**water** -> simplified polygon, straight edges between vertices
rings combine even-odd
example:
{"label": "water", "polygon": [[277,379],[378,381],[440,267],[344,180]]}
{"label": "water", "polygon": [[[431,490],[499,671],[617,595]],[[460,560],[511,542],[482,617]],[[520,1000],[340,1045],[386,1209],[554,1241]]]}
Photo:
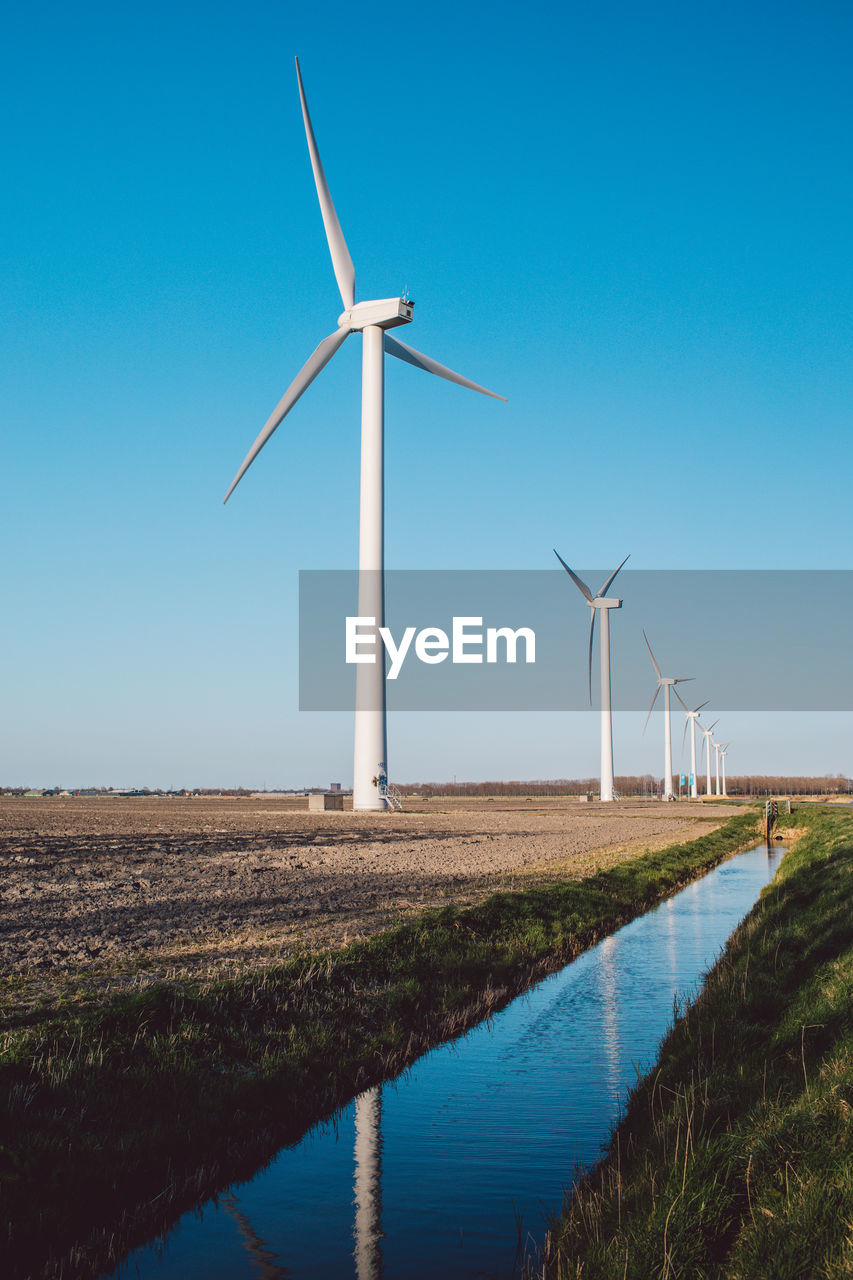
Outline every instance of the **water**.
{"label": "water", "polygon": [[727,939],[773,875],[784,850],[762,847],[736,856],[605,940],[455,1042],[428,1053],[398,1080],[364,1093],[331,1121],[316,1127],[298,1145],[284,1149],[251,1181],[182,1218],[163,1245],[147,1245],[132,1255],[119,1274],[163,1280],[326,1280],[415,1280],[513,1276],[519,1239],[541,1240],[548,1213],[558,1210],[576,1162],[589,1167],[598,1158],[630,1086],[654,1062],[660,1041],[672,1019],[674,997],[693,993]]}

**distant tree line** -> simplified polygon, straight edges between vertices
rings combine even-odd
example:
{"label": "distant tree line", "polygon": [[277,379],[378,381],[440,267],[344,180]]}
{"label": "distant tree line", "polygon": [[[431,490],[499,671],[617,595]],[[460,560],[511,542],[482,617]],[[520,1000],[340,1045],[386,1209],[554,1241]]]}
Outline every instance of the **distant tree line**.
{"label": "distant tree line", "polygon": [[726,788],[729,795],[777,795],[781,794],[810,795],[832,795],[850,793],[853,789],[853,780],[839,774],[831,776],[733,775],[726,778]]}
{"label": "distant tree line", "polygon": [[[505,796],[576,796],[599,793],[599,778],[524,780],[474,782],[425,782],[397,784],[401,793],[424,796],[492,797]],[[727,794],[732,796],[797,795],[832,795],[853,793],[853,780],[840,774],[823,776],[755,775],[727,775]],[[64,794],[75,796],[214,796],[250,798],[255,792],[248,788],[196,788],[169,791],[145,788],[131,791],[118,791],[110,786],[68,789]],[[652,797],[663,793],[663,777],[645,775],[616,775],[615,788],[620,796]],[[0,795],[24,796],[35,789],[25,787],[0,787]],[[43,795],[58,795],[63,793],[59,787],[36,790]],[[700,796],[705,791],[705,774],[701,771],[698,778]],[[677,795],[680,788],[680,774],[674,774],[673,789]],[[312,788],[299,789],[299,795]]]}
{"label": "distant tree line", "polygon": [[[537,796],[583,795],[593,792],[597,794],[599,786],[598,778],[575,779],[489,781],[483,782],[438,782],[397,784],[403,794],[430,796],[488,797],[526,795]],[[615,780],[616,789],[621,794],[653,794],[659,789],[661,783],[650,775],[637,776],[618,776]]]}
{"label": "distant tree line", "polygon": [[[528,795],[533,796],[568,796],[598,793],[600,779],[595,778],[512,781],[407,783],[398,785],[403,794],[430,796],[488,797]],[[840,774],[827,776],[743,775],[727,776],[727,793],[732,796],[793,794],[798,795],[833,795],[853,792],[853,780]],[[652,796],[662,793],[664,778],[646,775],[617,775],[614,781],[616,792],[623,796]],[[700,794],[704,794],[705,774],[700,774],[698,779]],[[679,790],[680,774],[673,775],[673,787],[676,794]]]}

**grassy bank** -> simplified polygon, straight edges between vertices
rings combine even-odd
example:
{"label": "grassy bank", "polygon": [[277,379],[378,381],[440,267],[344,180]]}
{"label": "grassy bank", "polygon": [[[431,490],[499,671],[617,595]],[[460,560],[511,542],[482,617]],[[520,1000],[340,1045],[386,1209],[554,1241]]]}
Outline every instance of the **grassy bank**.
{"label": "grassy bank", "polygon": [[691,1279],[769,1277],[775,1280],[853,1276],[853,1026],[853,921],[850,904],[853,834],[852,813],[801,809],[781,823],[806,829],[757,905],[737,931],[702,992],[664,1041],[658,1064],[634,1092],[605,1159],[578,1188],[575,1197],[546,1242],[545,1262],[530,1273],[547,1277]]}
{"label": "grassy bank", "polygon": [[7,1276],[83,1276],[113,1264],[127,1248],[170,1223],[181,1209],[243,1174],[352,1094],[400,1070],[424,1049],[456,1034],[504,1004],[513,995],[738,848],[756,840],[757,816],[753,810],[693,842],[637,857],[588,879],[494,895],[475,908],[434,910],[370,939],[325,955],[299,957],[255,974],[201,986],[161,985],[136,994],[112,996],[100,1006],[51,1008],[22,1018],[1,1039],[0,1086],[5,1114],[0,1161],[0,1216],[9,1227],[0,1240],[0,1274]]}

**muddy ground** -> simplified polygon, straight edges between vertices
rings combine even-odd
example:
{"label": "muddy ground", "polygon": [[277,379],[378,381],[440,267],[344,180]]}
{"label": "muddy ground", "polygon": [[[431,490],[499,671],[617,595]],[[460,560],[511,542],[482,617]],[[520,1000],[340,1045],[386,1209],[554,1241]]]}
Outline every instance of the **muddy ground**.
{"label": "muddy ground", "polygon": [[299,946],[340,945],[428,905],[475,901],[495,889],[563,876],[582,876],[637,853],[698,835],[721,823],[734,809],[718,806],[626,802],[604,807],[560,798],[410,801],[402,814],[307,813],[307,802],[283,799],[0,798],[0,973],[10,990],[36,982],[42,991],[65,975],[87,976],[100,985],[144,984],[164,976],[212,977],[222,972],[268,963]]}

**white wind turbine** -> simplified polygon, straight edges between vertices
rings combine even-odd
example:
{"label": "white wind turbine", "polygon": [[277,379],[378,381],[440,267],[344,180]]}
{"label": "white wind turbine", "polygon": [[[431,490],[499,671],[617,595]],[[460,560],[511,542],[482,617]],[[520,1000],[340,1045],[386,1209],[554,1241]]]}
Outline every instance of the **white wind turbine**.
{"label": "white wind turbine", "polygon": [[730,745],[730,741],[719,746],[719,754],[721,765],[721,793],[723,797],[727,796],[726,781],[726,760],[727,750]]}
{"label": "white wind turbine", "polygon": [[708,704],[707,700],[691,711],[675,689],[675,694],[684,709],[686,716],[682,742],[682,751],[684,746],[688,723],[690,727],[691,739],[691,773],[690,794],[691,798],[698,798],[698,789],[696,765],[696,744],[695,733],[698,715],[701,709]]}
{"label": "white wind turbine", "polygon": [[721,793],[720,782],[720,744],[712,739],[712,743],[715,751],[715,790],[714,794],[718,797]]}
{"label": "white wind turbine", "polygon": [[672,758],[671,735],[670,700],[670,690],[678,683],[689,681],[694,677],[663,677],[660,669],[644,631],[642,632],[657,676],[657,686],[647,716],[643,732],[646,728],[660,690],[664,689],[664,799],[674,799],[672,783]]}
{"label": "white wind turbine", "polygon": [[606,593],[626,561],[626,557],[594,596],[586,585],[570,568],[555,549],[555,555],[584,596],[590,609],[589,662],[589,694],[591,703],[591,677],[593,642],[596,613],[601,612],[600,661],[601,701],[601,753],[600,800],[610,802],[614,801],[614,785],[610,668],[609,610],[622,607],[621,598],[606,598]]}
{"label": "white wind turbine", "polygon": [[706,754],[706,795],[711,795],[711,789],[710,753],[713,741],[712,732],[718,721],[715,721],[706,729],[699,725],[700,730],[705,740]]}
{"label": "white wind turbine", "polygon": [[362,331],[363,337],[358,616],[374,620],[363,625],[364,636],[374,629],[376,661],[359,663],[356,668],[356,692],[353,807],[357,810],[386,809],[387,749],[385,662],[378,631],[384,624],[384,356],[385,352],[420,369],[497,399],[505,399],[396,340],[386,331],[412,321],[414,304],[404,296],[354,303],[355,271],[328,188],[312,126],[297,58],[296,70],[306,137],[329,250],[344,309],[335,331],[321,342],[290,385],[247,454],[226,495],[226,502],[255,457],[294,405],[351,333]]}

